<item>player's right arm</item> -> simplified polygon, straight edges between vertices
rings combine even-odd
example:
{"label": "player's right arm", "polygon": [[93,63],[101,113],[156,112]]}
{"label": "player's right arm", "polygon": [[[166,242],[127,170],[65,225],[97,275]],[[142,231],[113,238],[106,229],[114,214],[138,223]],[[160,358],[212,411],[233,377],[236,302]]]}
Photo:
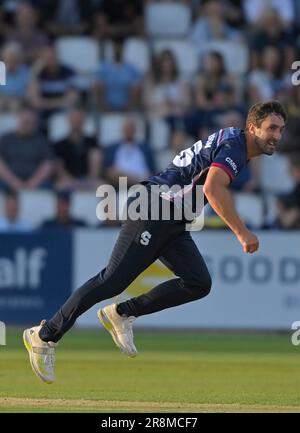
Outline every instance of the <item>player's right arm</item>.
{"label": "player's right arm", "polygon": [[235,209],[233,199],[228,187],[230,183],[230,177],[223,169],[215,166],[211,166],[206,179],[203,190],[210,204],[215,211],[230,228],[236,236],[243,248],[244,252],[249,253],[255,252],[259,246],[259,241],[255,234],[248,230]]}

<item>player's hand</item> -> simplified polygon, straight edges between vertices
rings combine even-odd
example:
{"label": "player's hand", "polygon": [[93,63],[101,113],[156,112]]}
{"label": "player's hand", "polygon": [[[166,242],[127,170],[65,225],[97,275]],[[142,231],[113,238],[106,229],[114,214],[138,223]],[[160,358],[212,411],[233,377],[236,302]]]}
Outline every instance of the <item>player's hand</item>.
{"label": "player's hand", "polygon": [[259,241],[256,235],[248,230],[245,230],[243,233],[237,234],[237,237],[242,246],[245,253],[253,253],[258,250],[259,246]]}

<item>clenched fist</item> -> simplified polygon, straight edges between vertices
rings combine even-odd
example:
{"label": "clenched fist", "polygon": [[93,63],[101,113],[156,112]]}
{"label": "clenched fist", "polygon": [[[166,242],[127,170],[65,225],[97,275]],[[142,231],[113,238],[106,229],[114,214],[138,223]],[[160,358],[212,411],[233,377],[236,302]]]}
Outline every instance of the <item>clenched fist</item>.
{"label": "clenched fist", "polygon": [[246,230],[242,233],[237,234],[237,238],[241,244],[245,253],[253,253],[258,250],[259,246],[259,241],[256,235],[248,230]]}

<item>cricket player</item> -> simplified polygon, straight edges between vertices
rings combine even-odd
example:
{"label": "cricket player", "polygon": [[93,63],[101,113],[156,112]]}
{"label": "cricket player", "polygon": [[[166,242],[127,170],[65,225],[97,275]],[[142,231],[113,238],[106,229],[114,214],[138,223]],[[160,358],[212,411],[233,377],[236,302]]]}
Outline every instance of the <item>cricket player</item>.
{"label": "cricket player", "polygon": [[[175,274],[176,278],[161,283],[148,292],[121,303],[108,305],[98,311],[98,317],[121,351],[131,358],[138,354],[133,339],[132,323],[138,317],[200,299],[209,294],[212,282],[208,269],[190,234],[186,229],[185,219],[180,220],[170,217],[168,221],[160,217],[158,220],[135,220],[129,219],[123,222],[120,233],[107,266],[73,293],[51,319],[42,321],[40,325],[25,330],[23,336],[25,346],[29,354],[32,369],[45,383],[54,382],[54,353],[56,344],[73,325],[77,318],[97,303],[116,296],[125,290],[133,280],[155,261],[159,259]],[[148,189],[152,185],[166,185],[171,190],[172,185],[178,185],[183,189],[194,190],[197,184],[203,185],[205,200],[225,222],[237,238],[245,253],[253,253],[258,250],[259,244],[257,236],[248,229],[238,215],[228,187],[250,160],[262,154],[271,155],[275,152],[282,135],[287,117],[285,110],[279,102],[274,100],[255,104],[249,109],[245,130],[230,127],[216,132],[204,140],[196,142],[192,147],[181,152],[165,170],[143,182]],[[160,202],[174,199],[171,193],[159,196]]]}

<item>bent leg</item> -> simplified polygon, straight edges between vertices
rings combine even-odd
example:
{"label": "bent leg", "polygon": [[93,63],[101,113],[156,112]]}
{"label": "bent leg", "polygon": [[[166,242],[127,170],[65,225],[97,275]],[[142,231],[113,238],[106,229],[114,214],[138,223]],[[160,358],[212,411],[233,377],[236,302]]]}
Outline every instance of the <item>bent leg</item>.
{"label": "bent leg", "polygon": [[[65,303],[58,311],[42,328],[39,335],[43,341],[50,341],[57,342],[73,325],[78,317],[98,302],[114,297],[124,291],[132,281],[158,257],[162,240],[162,233],[163,229],[158,221],[155,226],[148,221],[126,221],[123,225],[117,241],[107,266],[99,273],[84,284],[71,295]],[[140,242],[140,236],[145,230],[149,230],[151,226],[152,239],[146,247]]]}
{"label": "bent leg", "polygon": [[147,293],[131,299],[118,305],[117,311],[121,314],[137,317],[166,309],[202,298],[209,294],[211,287],[211,278],[204,260],[191,237],[190,232],[184,232],[163,251],[160,259],[175,275],[179,277],[162,283],[157,286]]}

